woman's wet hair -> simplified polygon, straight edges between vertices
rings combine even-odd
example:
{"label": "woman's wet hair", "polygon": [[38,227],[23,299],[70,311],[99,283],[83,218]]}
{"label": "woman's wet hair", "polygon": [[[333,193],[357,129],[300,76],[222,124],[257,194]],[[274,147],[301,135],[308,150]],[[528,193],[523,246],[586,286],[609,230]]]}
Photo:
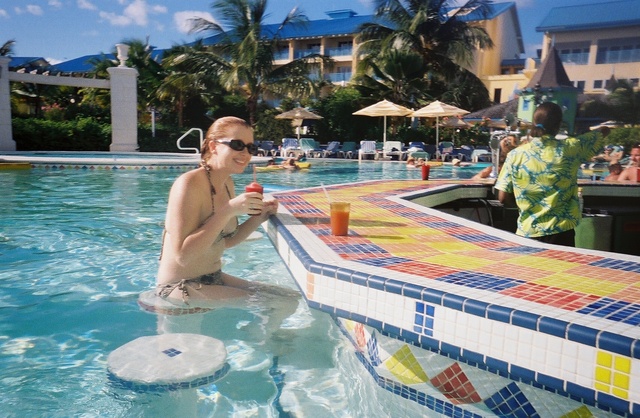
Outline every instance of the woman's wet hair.
{"label": "woman's wet hair", "polygon": [[209,146],[210,142],[224,138],[226,138],[231,127],[239,126],[252,129],[251,125],[243,119],[232,116],[228,116],[217,119],[209,128],[206,133],[201,149],[201,161],[205,162],[210,158],[211,154]]}
{"label": "woman's wet hair", "polygon": [[531,130],[531,136],[536,137],[540,137],[544,135],[549,135],[554,136],[559,132],[562,121],[562,110],[560,106],[552,102],[546,102],[538,106],[533,115],[533,122],[534,126]]}

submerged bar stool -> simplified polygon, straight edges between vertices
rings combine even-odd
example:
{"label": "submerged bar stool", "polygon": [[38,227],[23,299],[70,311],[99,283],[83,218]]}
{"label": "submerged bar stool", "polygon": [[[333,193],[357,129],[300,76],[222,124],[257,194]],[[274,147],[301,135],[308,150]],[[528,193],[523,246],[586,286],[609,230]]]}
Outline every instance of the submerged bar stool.
{"label": "submerged bar stool", "polygon": [[229,370],[229,366],[226,362],[227,352],[223,342],[214,338],[198,334],[184,333],[171,333],[158,335],[140,337],[123,345],[110,353],[107,359],[107,365],[110,382],[115,386],[140,392],[157,392],[193,388],[215,382],[225,376]]}

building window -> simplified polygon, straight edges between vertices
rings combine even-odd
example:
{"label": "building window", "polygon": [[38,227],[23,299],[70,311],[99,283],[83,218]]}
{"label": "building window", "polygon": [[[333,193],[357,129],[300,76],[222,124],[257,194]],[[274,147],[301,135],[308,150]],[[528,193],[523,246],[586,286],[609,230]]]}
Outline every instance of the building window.
{"label": "building window", "polygon": [[559,55],[563,63],[569,64],[584,65],[588,64],[589,52],[589,48],[587,47],[585,48],[579,48],[565,49],[559,50]]}
{"label": "building window", "polygon": [[576,86],[579,89],[584,90],[585,86],[585,81],[577,81]]}
{"label": "building window", "polygon": [[494,103],[501,103],[501,94],[502,90],[501,88],[497,88],[495,89],[494,90]]}
{"label": "building window", "polygon": [[594,89],[601,89],[603,86],[603,81],[601,80],[594,80],[594,81],[593,85]]}
{"label": "building window", "polygon": [[626,38],[624,39],[611,39],[603,40],[598,43],[598,47],[596,59],[596,64],[623,63],[636,62],[640,62],[640,38]]}

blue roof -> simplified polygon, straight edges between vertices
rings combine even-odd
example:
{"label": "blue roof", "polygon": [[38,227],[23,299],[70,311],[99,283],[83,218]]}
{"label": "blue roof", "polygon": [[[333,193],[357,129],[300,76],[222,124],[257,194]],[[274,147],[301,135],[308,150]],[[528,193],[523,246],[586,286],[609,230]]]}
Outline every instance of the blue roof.
{"label": "blue roof", "polygon": [[40,66],[44,64],[49,65],[45,58],[41,57],[21,57],[9,56],[10,60],[9,64],[9,68],[27,67],[33,64]]}
{"label": "blue roof", "polygon": [[94,65],[89,62],[96,60],[100,60],[107,59],[114,60],[117,58],[112,54],[96,54],[94,55],[87,55],[77,58],[56,64],[55,65],[56,69],[64,73],[84,73],[92,71],[94,69]]}
{"label": "blue roof", "polygon": [[[54,65],[55,69],[63,73],[86,73],[92,71],[94,68],[90,61],[107,59],[112,60],[118,60],[114,54],[110,53],[104,54],[87,55],[60,63]],[[159,62],[162,58],[162,56],[165,50],[161,49],[154,49],[151,53],[152,59]]]}
{"label": "blue roof", "polygon": [[[299,39],[351,35],[358,34],[361,24],[378,21],[380,20],[373,15],[358,16],[350,10],[341,10],[326,13],[333,18],[316,20],[311,20],[304,23],[292,24],[285,26],[281,31],[279,35],[281,39]],[[506,2],[504,3],[490,4],[487,16],[483,17],[479,12],[472,12],[466,15],[460,15],[459,18],[465,21],[475,21],[488,19],[492,19],[512,8],[515,10],[515,2]],[[275,34],[280,26],[280,24],[267,24],[263,26],[263,36],[270,38]],[[213,35],[203,39],[204,45],[215,45],[223,39],[223,35]]]}
{"label": "blue roof", "polygon": [[556,7],[550,10],[539,26],[535,27],[537,32],[560,32],[577,31],[589,29],[598,29],[614,27],[635,26],[640,25],[640,0],[622,0],[618,1],[589,4],[582,4],[575,6]]}

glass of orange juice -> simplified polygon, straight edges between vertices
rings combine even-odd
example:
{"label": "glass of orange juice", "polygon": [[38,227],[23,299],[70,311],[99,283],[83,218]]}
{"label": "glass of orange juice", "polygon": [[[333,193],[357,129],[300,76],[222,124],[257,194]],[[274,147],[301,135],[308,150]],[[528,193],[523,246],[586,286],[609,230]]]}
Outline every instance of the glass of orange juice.
{"label": "glass of orange juice", "polygon": [[346,202],[330,202],[330,217],[331,231],[332,235],[339,236],[344,236],[348,235],[348,230],[350,210],[350,203]]}

